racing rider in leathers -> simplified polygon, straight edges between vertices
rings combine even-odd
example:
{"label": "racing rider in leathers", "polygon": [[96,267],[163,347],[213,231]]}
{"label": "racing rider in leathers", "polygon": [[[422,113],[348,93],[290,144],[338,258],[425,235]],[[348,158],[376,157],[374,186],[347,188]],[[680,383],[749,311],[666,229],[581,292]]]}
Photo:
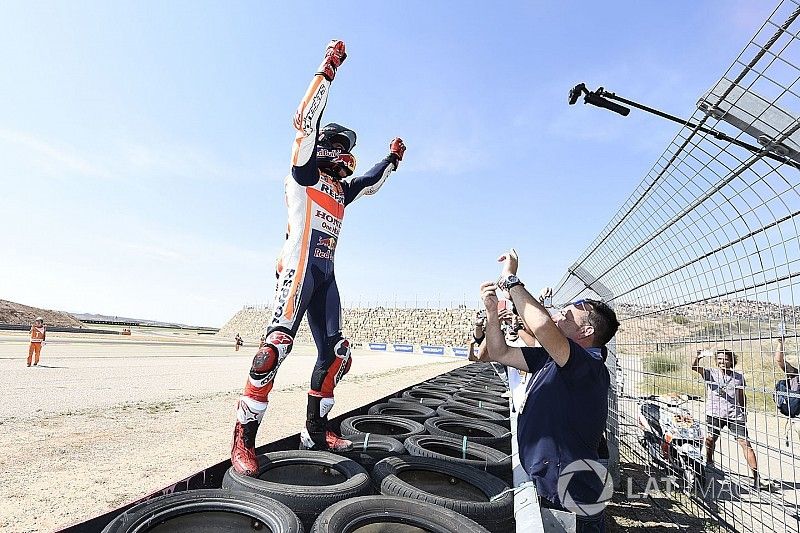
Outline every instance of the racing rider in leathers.
{"label": "racing rider in leathers", "polygon": [[293,125],[297,131],[292,150],[292,172],[284,181],[289,220],[286,240],[277,263],[277,282],[272,319],[266,330],[266,341],[254,357],[244,391],[238,402],[231,458],[234,469],[241,474],[255,476],[259,470],[254,448],[257,431],[268,405],[268,398],[278,368],[290,351],[302,318],[305,313],[319,354],[311,378],[305,427],[300,434],[304,448],[318,450],[346,450],[353,445],[327,428],[327,416],[334,404],[334,388],[350,367],[350,342],[342,336],[340,298],[334,275],[334,255],[345,207],[361,196],[375,194],[404,156],[405,144],[397,137],[390,144],[390,154],[362,176],[351,178],[357,162],[351,152],[356,142],[355,132],[337,124],[328,124],[320,130],[319,125],[337,69],[346,58],[344,42],[335,40],[329,43],[323,60],[296,112]]}

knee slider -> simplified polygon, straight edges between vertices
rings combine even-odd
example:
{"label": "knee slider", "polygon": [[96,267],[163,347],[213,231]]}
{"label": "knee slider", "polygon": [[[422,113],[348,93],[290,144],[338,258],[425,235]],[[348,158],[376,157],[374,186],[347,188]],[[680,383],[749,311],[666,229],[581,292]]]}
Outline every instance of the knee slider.
{"label": "knee slider", "polygon": [[251,373],[258,374],[264,374],[268,373],[276,368],[278,361],[277,353],[272,346],[264,346],[257,352],[253,359],[251,367]]}
{"label": "knee slider", "polygon": [[282,362],[291,350],[293,343],[293,339],[290,335],[278,331],[274,331],[267,336],[265,340],[265,345],[261,347],[254,357],[251,368],[251,374],[262,376],[268,375],[272,378],[277,369]]}

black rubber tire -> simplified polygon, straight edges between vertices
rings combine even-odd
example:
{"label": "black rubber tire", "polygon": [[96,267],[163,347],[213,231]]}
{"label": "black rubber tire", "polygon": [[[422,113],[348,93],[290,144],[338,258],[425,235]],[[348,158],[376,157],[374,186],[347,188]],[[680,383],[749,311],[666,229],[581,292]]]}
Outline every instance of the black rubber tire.
{"label": "black rubber tire", "polygon": [[473,380],[464,385],[464,389],[478,392],[495,393],[500,393],[505,392],[508,388],[505,383],[499,380],[490,382],[482,380]]}
{"label": "black rubber tire", "polygon": [[[503,533],[514,530],[514,497],[512,492],[504,492],[510,487],[499,478],[471,467],[435,458],[412,456],[406,456],[385,459],[377,463],[373,471],[373,479],[382,494],[409,498],[439,505],[457,512],[473,520],[492,532]],[[494,501],[490,501],[494,496],[500,496]]]}
{"label": "black rubber tire", "polygon": [[417,399],[405,397],[401,397],[399,398],[390,398],[386,401],[391,404],[398,403],[413,403],[419,405],[423,405],[435,409],[439,406],[445,403],[445,400],[440,399],[436,398],[427,398]]}
{"label": "black rubber tire", "polygon": [[479,408],[459,402],[452,401],[446,402],[437,408],[438,415],[444,417],[454,417],[472,419],[478,419],[485,420],[510,428],[510,419],[497,412]]}
{"label": "black rubber tire", "polygon": [[[259,469],[256,477],[243,476],[231,468],[226,473],[222,482],[222,488],[253,493],[275,499],[290,507],[297,515],[306,529],[310,528],[318,515],[330,505],[351,497],[372,494],[371,480],[366,470],[355,461],[328,452],[300,450],[267,453],[259,456]],[[322,476],[335,474],[344,477],[343,481],[327,484],[322,483],[312,484],[318,471]]]}
{"label": "black rubber tire", "polygon": [[441,384],[428,383],[424,383],[412,387],[411,390],[416,390],[436,392],[451,395],[461,390],[461,387],[453,384],[449,385]]}
{"label": "black rubber tire", "polygon": [[439,384],[447,386],[460,386],[471,379],[471,376],[466,376],[450,375],[447,374],[430,379],[424,383]]}
{"label": "black rubber tire", "polygon": [[427,431],[430,435],[439,435],[459,439],[467,437],[468,441],[484,445],[507,453],[511,452],[511,432],[503,426],[482,420],[451,417],[437,417],[426,420],[424,424]]}
{"label": "black rubber tire", "polygon": [[[345,452],[338,452],[337,454],[351,459],[357,462],[370,472],[375,464],[379,461],[388,457],[392,457],[400,455],[406,455],[407,452],[402,442],[394,438],[388,436],[375,434],[359,434],[347,436],[353,443],[353,450]],[[365,439],[367,444],[365,451],[364,447]]]}
{"label": "black rubber tire", "polygon": [[[460,464],[467,465],[490,473],[504,479],[509,479],[511,472],[511,459],[507,454],[489,447],[467,441],[465,450],[463,440],[442,436],[420,435],[407,438],[404,444],[409,455],[427,457],[432,457]],[[462,449],[466,452],[466,458],[462,458]]]}
{"label": "black rubber tire", "polygon": [[446,508],[425,502],[390,496],[365,496],[347,500],[336,504],[325,510],[314,524],[311,533],[348,533],[371,524],[397,523],[418,528],[422,531],[434,533],[489,533],[488,530],[466,517]]}
{"label": "black rubber tire", "polygon": [[411,436],[425,434],[425,428],[421,423],[395,416],[367,414],[349,417],[341,421],[340,428],[343,436],[347,436],[359,434],[371,433],[389,436],[402,442],[407,438]]}
{"label": "black rubber tire", "polygon": [[502,393],[484,392],[478,392],[466,389],[465,390],[459,391],[453,394],[453,400],[458,401],[462,401],[466,399],[491,403],[503,407],[508,407],[509,399],[501,396]]}
{"label": "black rubber tire", "polygon": [[496,403],[489,401],[476,400],[461,395],[457,393],[452,398],[454,402],[465,404],[482,409],[496,412],[507,417],[509,416],[510,412],[508,405],[499,405]]}
{"label": "black rubber tire", "polygon": [[422,383],[436,386],[457,387],[461,387],[467,382],[469,378],[462,378],[454,376],[441,376]]}
{"label": "black rubber tire", "polygon": [[261,529],[276,533],[303,533],[303,528],[299,519],[291,509],[277,500],[258,495],[221,489],[197,489],[178,492],[154,498],[135,505],[115,518],[103,529],[101,533],[142,533],[150,531],[184,533],[211,533],[219,531],[250,531]]}
{"label": "black rubber tire", "polygon": [[451,395],[449,394],[439,392],[431,391],[408,390],[408,391],[403,392],[401,397],[419,401],[421,399],[430,398],[437,399],[445,401],[449,401],[451,399]]}
{"label": "black rubber tire", "polygon": [[368,410],[368,414],[384,415],[395,416],[415,421],[419,423],[423,423],[428,419],[436,415],[436,411],[432,408],[421,404],[415,403],[408,402],[404,403],[382,403],[374,405]]}

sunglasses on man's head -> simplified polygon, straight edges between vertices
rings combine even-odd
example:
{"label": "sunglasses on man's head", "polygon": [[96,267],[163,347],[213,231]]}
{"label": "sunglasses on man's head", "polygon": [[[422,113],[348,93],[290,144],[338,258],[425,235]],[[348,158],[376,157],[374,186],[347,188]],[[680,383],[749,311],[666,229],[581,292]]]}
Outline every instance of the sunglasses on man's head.
{"label": "sunglasses on man's head", "polygon": [[587,312],[591,312],[592,308],[591,306],[592,304],[585,299],[581,299],[569,304],[577,308]]}

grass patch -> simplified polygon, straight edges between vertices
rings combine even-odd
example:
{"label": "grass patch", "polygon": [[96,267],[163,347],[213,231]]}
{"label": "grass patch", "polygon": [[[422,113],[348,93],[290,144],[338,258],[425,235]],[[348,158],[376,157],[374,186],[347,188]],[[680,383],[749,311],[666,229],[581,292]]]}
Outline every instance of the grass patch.
{"label": "grass patch", "polygon": [[649,372],[660,374],[668,374],[676,372],[680,369],[680,363],[674,356],[666,355],[652,355],[645,357],[644,362],[645,369]]}
{"label": "grass patch", "polygon": [[683,315],[677,315],[677,314],[672,316],[672,321],[677,324],[682,325],[690,324],[688,323],[690,322],[689,318]]}

